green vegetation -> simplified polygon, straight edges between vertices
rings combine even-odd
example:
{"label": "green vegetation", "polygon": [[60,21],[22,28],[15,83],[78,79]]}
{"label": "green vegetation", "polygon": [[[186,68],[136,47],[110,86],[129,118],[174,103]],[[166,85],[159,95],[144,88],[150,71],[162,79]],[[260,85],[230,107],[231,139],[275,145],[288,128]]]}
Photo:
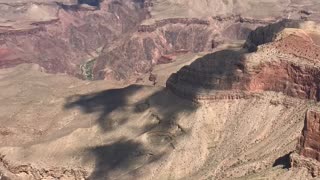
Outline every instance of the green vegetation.
{"label": "green vegetation", "polygon": [[93,80],[94,78],[93,73],[93,69],[96,59],[91,59],[89,60],[85,63],[80,66],[82,76],[87,80]]}

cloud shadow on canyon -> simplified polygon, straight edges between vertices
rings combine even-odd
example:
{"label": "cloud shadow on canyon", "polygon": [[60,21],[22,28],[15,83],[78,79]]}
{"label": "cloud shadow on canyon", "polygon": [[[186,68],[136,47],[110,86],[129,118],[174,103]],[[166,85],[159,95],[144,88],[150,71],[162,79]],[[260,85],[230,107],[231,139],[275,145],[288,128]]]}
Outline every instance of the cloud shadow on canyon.
{"label": "cloud shadow on canyon", "polygon": [[[131,85],[124,88],[107,90],[99,92],[69,97],[65,105],[65,109],[79,108],[83,114],[97,114],[96,122],[104,134],[108,133],[126,124],[130,121],[130,117],[126,117],[121,119],[113,119],[113,112],[128,111],[137,115],[141,114],[141,118],[157,119],[158,123],[152,124],[146,124],[141,127],[141,134],[152,132],[159,133],[153,140],[161,147],[162,138],[165,137],[172,148],[175,148],[175,144],[180,136],[186,136],[191,131],[180,126],[178,120],[181,114],[186,115],[190,114],[198,108],[197,104],[179,97],[166,88],[159,88],[153,91],[144,97],[132,101],[132,97],[144,91],[154,88],[140,85]],[[151,152],[144,144],[129,137],[124,137],[111,142],[105,142],[101,145],[84,150],[95,157],[95,167],[89,179],[107,179],[115,173],[124,171],[129,173],[134,176],[139,167],[152,163],[160,159],[161,157],[170,153],[170,151],[163,153]],[[206,68],[215,68],[210,72],[212,77],[220,76],[227,80],[222,88],[217,85],[211,86],[198,82],[187,95],[194,99],[203,88],[212,88],[216,90],[228,90],[237,79],[238,75],[234,75],[240,70],[245,71],[243,64],[244,59],[243,54],[233,50],[225,50],[210,54],[196,60],[192,66],[198,66]],[[168,135],[173,128],[180,129],[180,133],[173,135]],[[148,116],[142,116],[148,113]]]}
{"label": "cloud shadow on canyon", "polygon": [[[138,85],[130,85],[130,86],[118,89],[112,89],[90,94],[72,96],[68,98],[65,105],[65,109],[79,108],[83,114],[97,113],[97,117],[96,122],[103,133],[109,133],[115,129],[120,128],[131,120],[130,116],[119,119],[115,118],[112,113],[126,111],[133,113],[142,118],[150,118],[150,122],[155,119],[160,122],[152,124],[143,124],[138,130],[141,135],[148,132],[153,131],[155,137],[153,140],[160,148],[163,136],[167,140],[170,147],[178,136],[167,136],[169,130],[173,127],[180,126],[176,124],[177,116],[181,113],[190,113],[196,110],[197,106],[174,95],[166,89],[160,88],[151,93],[145,97],[136,100],[132,100],[132,96],[134,96],[153,87]],[[155,153],[146,148],[143,143],[136,141],[130,137],[123,137],[111,142],[104,142],[104,144],[94,147],[84,149],[89,155],[93,155],[96,159],[95,168],[89,179],[108,179],[111,173],[122,171],[129,171],[131,175],[141,163],[145,165],[160,159],[164,154],[160,153]],[[186,135],[188,132],[184,128],[179,135]],[[145,112],[151,115],[144,117]]]}
{"label": "cloud shadow on canyon", "polygon": [[[67,98],[66,103],[64,107],[66,109],[70,109],[78,107],[85,114],[98,113],[98,117],[96,121],[99,125],[100,128],[104,131],[112,130],[112,126],[111,122],[108,122],[108,115],[117,109],[125,106],[128,102],[128,96],[132,95],[138,91],[143,87],[136,85],[132,85],[125,88],[115,89],[111,89],[99,92],[83,95],[77,95]],[[122,119],[121,124],[123,124],[127,121]]]}

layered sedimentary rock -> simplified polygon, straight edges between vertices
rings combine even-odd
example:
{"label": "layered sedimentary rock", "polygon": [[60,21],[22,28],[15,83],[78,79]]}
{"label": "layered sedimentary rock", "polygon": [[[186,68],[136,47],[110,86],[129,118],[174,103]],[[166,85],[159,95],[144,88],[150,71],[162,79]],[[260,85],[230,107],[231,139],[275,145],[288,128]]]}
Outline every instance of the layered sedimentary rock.
{"label": "layered sedimentary rock", "polygon": [[[140,23],[149,16],[146,7],[152,2],[132,1],[113,1],[109,0],[95,3],[90,1],[64,1],[54,2],[34,1],[12,2],[2,6],[9,7],[4,13],[6,19],[1,24],[1,49],[8,50],[17,56],[14,61],[8,59],[1,55],[1,68],[8,67],[24,62],[37,63],[49,73],[66,73],[86,79],[109,79],[124,80],[129,79],[138,74],[149,72],[153,65],[158,64],[162,57],[183,52],[196,52],[209,51],[214,48],[225,39],[245,39],[250,30],[264,22],[240,22],[240,16],[205,18],[169,18],[150,24]],[[12,13],[16,8],[25,9],[21,11],[19,16]]]}
{"label": "layered sedimentary rock", "polygon": [[[177,3],[165,1],[156,2],[150,1],[120,0],[60,0],[56,1],[30,0],[14,1],[0,1],[1,16],[0,21],[0,48],[8,50],[17,57],[9,59],[1,55],[1,68],[9,67],[22,63],[37,63],[48,73],[65,73],[86,79],[134,80],[141,75],[147,73],[166,56],[180,52],[196,52],[210,51],[223,42],[242,39],[246,39],[250,31],[259,26],[286,18],[296,19],[317,17],[317,9],[305,11],[305,4],[284,1],[271,8],[277,12],[272,14],[263,14],[259,11],[247,13],[247,7],[243,6],[238,2],[225,1],[224,3],[214,1],[209,3],[200,0],[195,6],[194,2],[186,1],[186,5],[192,10],[187,12],[180,10],[182,1]],[[250,1],[250,6],[257,8],[270,8],[270,2],[264,2],[265,6]],[[207,11],[207,7],[214,8],[218,7],[220,14],[212,10]],[[283,7],[289,6],[289,10],[283,11]],[[175,13],[170,13],[173,7]]]}
{"label": "layered sedimentary rock", "polygon": [[146,73],[150,71],[154,65],[161,63],[165,57],[171,57],[180,54],[187,53],[210,52],[223,43],[231,42],[235,40],[245,40],[251,31],[257,27],[275,21],[269,20],[260,20],[252,19],[236,15],[219,16],[204,18],[172,18],[157,20],[152,23],[146,22],[138,26],[138,31],[122,39],[112,46],[104,49],[100,56],[95,59],[92,71],[94,79],[128,79],[134,75],[141,73]]}
{"label": "layered sedimentary rock", "polygon": [[128,79],[134,75],[134,74],[145,73],[149,72],[153,65],[158,64],[161,60],[162,57],[172,54],[178,54],[182,52],[199,52],[211,50],[211,42],[214,38],[214,34],[216,33],[213,28],[206,24],[192,24],[188,25],[183,23],[177,23],[175,24],[165,24],[158,27],[156,26],[149,31],[142,31],[145,27],[140,27],[140,32],[136,32],[132,36],[120,41],[118,45],[113,46],[110,48],[106,48],[96,60],[93,70],[94,79],[109,79],[114,78],[119,80],[124,79]]}
{"label": "layered sedimentary rock", "polygon": [[[216,96],[217,92],[224,91],[230,91],[230,94],[256,93],[266,91],[270,91],[281,92],[290,96],[306,99],[319,100],[320,98],[319,84],[320,80],[320,48],[316,40],[319,36],[317,29],[311,30],[304,26],[306,28],[298,29],[286,28],[272,36],[271,40],[265,37],[261,37],[263,44],[258,41],[260,45],[256,53],[247,53],[247,49],[231,49],[219,51],[205,56],[197,60],[190,65],[183,68],[177,73],[171,76],[167,83],[167,87],[177,94],[190,98],[196,101],[203,99],[212,99],[212,96]],[[269,30],[271,26],[267,26],[264,30]],[[262,28],[256,29],[259,33]],[[272,34],[277,30],[271,30]],[[276,29],[282,29],[281,26]]]}
{"label": "layered sedimentary rock", "polygon": [[320,112],[312,110],[309,110],[306,114],[305,123],[302,135],[299,142],[298,149],[300,155],[320,161],[320,153],[319,149],[320,145],[320,135],[319,137],[320,131]]}
{"label": "layered sedimentary rock", "polygon": [[81,65],[98,56],[102,49],[110,44],[121,35],[134,30],[137,25],[146,17],[146,11],[141,6],[142,2],[124,1],[123,2],[110,0],[102,1],[83,0],[81,1],[46,1],[37,0],[33,1],[14,1],[4,4],[0,3],[0,8],[6,9],[2,12],[3,22],[0,18],[0,49],[8,51],[18,57],[8,59],[6,55],[1,54],[1,68],[24,62],[34,63],[38,64],[50,73],[66,73],[77,76],[81,75]]}
{"label": "layered sedimentary rock", "polygon": [[[310,105],[320,100],[320,47],[319,41],[320,35],[319,26],[313,22],[309,22],[289,21],[285,21],[259,28],[251,33],[246,42],[245,49],[235,48],[218,51],[204,56],[196,60],[188,66],[186,66],[170,77],[167,82],[167,87],[170,91],[179,96],[197,102],[210,101],[214,100],[218,103],[222,99],[234,100],[237,99],[250,99],[255,96],[260,96],[268,91],[279,93],[299,99],[307,100]],[[310,110],[306,112],[304,128],[298,143],[298,148],[284,158],[279,160],[283,164],[293,167],[294,171],[298,169],[305,169],[314,177],[320,176],[320,135],[320,113],[316,110]]]}
{"label": "layered sedimentary rock", "polygon": [[294,152],[291,156],[291,166],[295,168],[303,167],[307,168],[310,173],[314,176],[320,176],[320,142],[320,135],[319,137],[320,131],[320,112],[317,110],[308,110],[306,114],[304,126],[301,137],[300,137],[296,152]]}

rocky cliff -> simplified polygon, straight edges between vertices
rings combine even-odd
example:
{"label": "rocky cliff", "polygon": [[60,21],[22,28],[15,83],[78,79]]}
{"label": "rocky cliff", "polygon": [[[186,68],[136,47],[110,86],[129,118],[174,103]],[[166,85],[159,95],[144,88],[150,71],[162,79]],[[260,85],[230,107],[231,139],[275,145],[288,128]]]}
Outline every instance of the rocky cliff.
{"label": "rocky cliff", "polygon": [[300,137],[296,152],[291,155],[291,166],[295,168],[303,167],[307,168],[310,173],[315,177],[319,177],[320,175],[320,153],[319,149],[320,145],[319,140],[320,128],[319,130],[320,124],[320,114],[318,110],[308,110],[305,117],[305,121],[304,126],[301,137]]}
{"label": "rocky cliff", "polygon": [[[306,29],[284,29],[277,33],[272,33],[279,30],[273,30],[269,31],[273,38],[268,36],[264,37],[267,33],[262,33],[263,37],[258,36],[262,28],[258,28],[255,36],[265,42],[255,41],[261,44],[256,52],[252,53],[248,53],[246,49],[231,49],[219,51],[205,56],[197,60],[190,65],[183,68],[177,73],[171,76],[167,83],[167,87],[177,94],[189,97],[197,101],[205,96],[209,93],[209,97],[220,91],[231,91],[231,94],[237,93],[257,93],[265,91],[271,91],[280,92],[290,96],[306,99],[319,100],[319,83],[320,79],[319,48],[318,42],[314,40],[319,36],[318,31],[313,31]],[[270,30],[270,25],[263,29]],[[282,26],[276,28],[280,30]]]}

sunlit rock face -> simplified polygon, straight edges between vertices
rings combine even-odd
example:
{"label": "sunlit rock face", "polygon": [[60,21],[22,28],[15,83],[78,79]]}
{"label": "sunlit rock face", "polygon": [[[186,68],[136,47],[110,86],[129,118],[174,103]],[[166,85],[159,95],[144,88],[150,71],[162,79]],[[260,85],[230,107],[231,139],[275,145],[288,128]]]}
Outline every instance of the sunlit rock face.
{"label": "sunlit rock face", "polygon": [[303,133],[300,140],[299,149],[299,154],[305,157],[314,159],[318,161],[320,161],[320,154],[319,150],[320,144],[320,136],[319,138],[320,130],[320,114],[318,111],[310,110],[306,113],[305,125],[304,126]]}
{"label": "sunlit rock face", "polygon": [[302,131],[302,133],[299,139],[296,151],[290,155],[291,166],[294,168],[306,168],[310,174],[314,177],[319,177],[320,175],[320,155],[319,146],[320,148],[319,138],[320,130],[319,132],[320,122],[320,114],[318,109],[311,109],[306,112],[304,123],[304,127]]}

